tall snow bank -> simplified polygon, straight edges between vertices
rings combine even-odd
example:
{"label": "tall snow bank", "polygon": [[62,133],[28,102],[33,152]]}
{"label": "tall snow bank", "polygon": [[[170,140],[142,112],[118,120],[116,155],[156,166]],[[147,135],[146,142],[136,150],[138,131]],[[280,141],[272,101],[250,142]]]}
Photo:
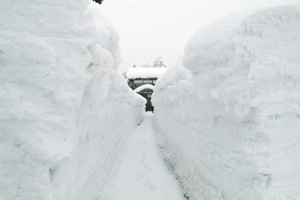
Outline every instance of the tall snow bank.
{"label": "tall snow bank", "polygon": [[15,199],[38,200],[57,200],[94,199],[124,141],[131,131],[141,119],[144,108],[144,101],[128,88],[126,82],[116,71],[119,61],[118,35],[104,16],[100,14],[99,5],[87,0],[48,1],[44,0],[35,1],[3,0],[0,4],[0,199],[10,200]]}
{"label": "tall snow bank", "polygon": [[247,12],[230,16],[201,29],[191,38],[186,47],[182,63],[166,72],[157,83],[153,98],[156,123],[162,134],[167,159],[173,167],[190,199],[223,199],[232,200],[236,199],[251,200],[275,199],[282,200],[300,199],[300,71],[300,9],[296,7],[275,7],[263,10]]}

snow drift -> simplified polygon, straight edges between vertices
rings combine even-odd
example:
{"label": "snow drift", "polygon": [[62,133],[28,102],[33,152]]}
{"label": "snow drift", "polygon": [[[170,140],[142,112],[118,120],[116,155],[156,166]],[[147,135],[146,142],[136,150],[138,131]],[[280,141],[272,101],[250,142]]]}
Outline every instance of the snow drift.
{"label": "snow drift", "polygon": [[127,136],[142,118],[144,107],[144,101],[128,88],[126,82],[118,73],[116,69],[119,63],[118,35],[104,16],[101,15],[99,5],[89,0],[56,0],[52,1],[40,0],[1,0],[0,5],[0,178],[0,200],[20,199],[33,200],[56,200],[95,199],[98,191],[102,184]]}
{"label": "snow drift", "polygon": [[300,9],[296,7],[275,7],[257,11],[251,11],[229,16],[199,30],[188,42],[182,62],[170,69],[158,80],[153,97],[153,101],[155,108],[155,117],[158,128],[161,132],[166,154],[166,159],[172,166],[188,196],[192,199],[225,199],[230,200],[239,199],[248,200],[253,199],[257,200],[270,199],[284,200],[300,199],[300,65]]}

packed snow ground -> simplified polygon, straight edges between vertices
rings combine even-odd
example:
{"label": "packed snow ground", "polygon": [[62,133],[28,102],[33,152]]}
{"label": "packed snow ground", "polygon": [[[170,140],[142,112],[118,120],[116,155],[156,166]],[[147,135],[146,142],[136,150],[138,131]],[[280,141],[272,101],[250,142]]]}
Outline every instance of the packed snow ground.
{"label": "packed snow ground", "polygon": [[300,199],[300,68],[300,7],[275,7],[262,10],[245,12],[227,17],[200,29],[190,40],[186,47],[182,62],[167,71],[157,82],[153,97],[155,112],[155,120],[161,132],[169,162],[174,166],[175,173],[180,177],[181,184],[187,194],[194,200],[210,199],[231,200],[289,200]]}
{"label": "packed snow ground", "polygon": [[99,193],[98,199],[113,200],[164,200],[168,199],[173,200],[184,200],[184,198],[181,189],[175,179],[165,165],[158,148],[153,127],[153,114],[147,113],[142,123],[131,135],[123,148],[113,169],[103,189]]}

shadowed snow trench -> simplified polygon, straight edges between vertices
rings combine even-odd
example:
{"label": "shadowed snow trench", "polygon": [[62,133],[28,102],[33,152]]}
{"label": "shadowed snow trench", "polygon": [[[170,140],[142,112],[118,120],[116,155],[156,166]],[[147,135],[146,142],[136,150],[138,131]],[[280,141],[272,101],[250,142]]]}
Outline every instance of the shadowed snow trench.
{"label": "shadowed snow trench", "polygon": [[112,200],[183,200],[184,198],[176,180],[167,169],[163,161],[160,156],[159,150],[156,143],[153,128],[153,114],[146,113],[143,123],[132,133],[122,150],[110,175],[105,185],[99,194],[99,199]]}

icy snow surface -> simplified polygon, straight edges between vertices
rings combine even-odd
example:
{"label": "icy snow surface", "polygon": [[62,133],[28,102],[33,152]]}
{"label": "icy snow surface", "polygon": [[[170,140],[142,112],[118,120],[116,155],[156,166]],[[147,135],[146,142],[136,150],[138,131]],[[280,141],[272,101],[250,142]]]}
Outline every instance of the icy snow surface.
{"label": "icy snow surface", "polygon": [[126,86],[126,82],[116,70],[119,60],[118,36],[105,17],[101,15],[99,5],[89,0],[55,0],[51,1],[41,0],[0,0],[0,200],[90,200],[94,198],[114,163],[121,148],[128,136],[142,119],[145,101]]}
{"label": "icy snow surface", "polygon": [[143,78],[157,78],[164,74],[167,68],[129,68],[127,71],[126,75],[128,79]]}
{"label": "icy snow surface", "polygon": [[121,152],[109,178],[108,178],[104,187],[99,194],[98,199],[117,200],[169,200],[184,200],[183,196],[177,182],[167,169],[161,157],[157,144],[153,127],[153,114],[147,113],[142,123],[132,134],[126,143]]}
{"label": "icy snow surface", "polygon": [[188,42],[182,62],[170,69],[158,80],[153,96],[153,101],[155,108],[155,120],[161,132],[166,150],[166,157],[173,166],[187,195],[194,200],[220,199],[233,200],[289,200],[300,199],[300,23],[300,9],[296,7],[275,7],[257,11],[251,11],[229,16],[200,29]]}

